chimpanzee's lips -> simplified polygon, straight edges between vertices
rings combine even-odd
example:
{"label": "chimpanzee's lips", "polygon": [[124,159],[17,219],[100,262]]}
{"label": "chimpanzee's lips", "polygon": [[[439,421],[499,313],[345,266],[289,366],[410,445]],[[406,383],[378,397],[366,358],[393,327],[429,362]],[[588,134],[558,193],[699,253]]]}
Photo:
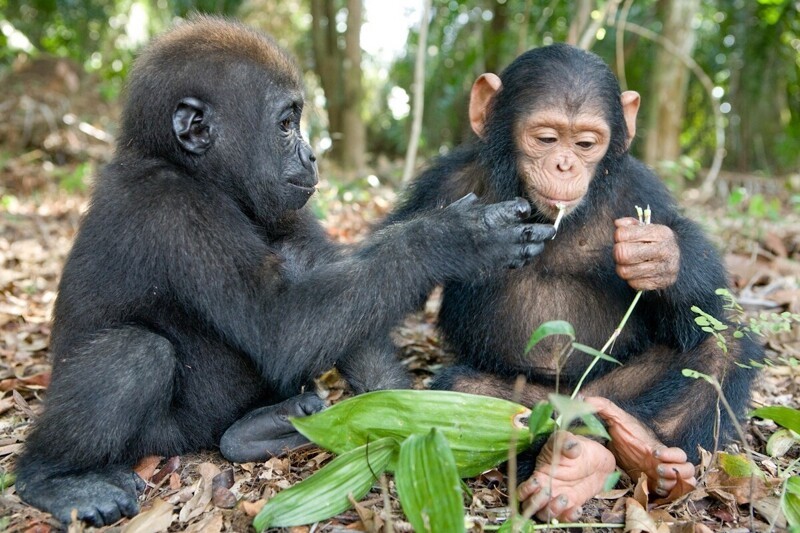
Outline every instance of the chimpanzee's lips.
{"label": "chimpanzee's lips", "polygon": [[562,207],[566,208],[573,207],[581,200],[581,198],[569,199],[559,199],[551,198],[540,194],[540,196],[546,204],[556,209]]}

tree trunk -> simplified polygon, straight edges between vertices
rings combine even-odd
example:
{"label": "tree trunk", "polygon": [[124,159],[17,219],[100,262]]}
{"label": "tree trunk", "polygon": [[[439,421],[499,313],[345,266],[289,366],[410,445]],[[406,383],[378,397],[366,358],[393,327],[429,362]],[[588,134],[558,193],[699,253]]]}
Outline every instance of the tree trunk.
{"label": "tree trunk", "polygon": [[347,27],[342,39],[336,27],[337,2],[330,0],[311,0],[312,28],[312,45],[316,71],[325,94],[328,119],[328,129],[332,145],[327,157],[338,164],[344,173],[351,176],[364,173],[366,164],[366,129],[361,114],[361,105],[363,92],[362,81],[360,35],[362,20],[362,0],[347,0]]}
{"label": "tree trunk", "polygon": [[342,110],[342,139],[343,145],[341,162],[344,171],[360,175],[364,175],[366,164],[366,127],[361,116],[361,106],[363,98],[360,37],[360,33],[363,19],[362,12],[362,0],[347,0],[347,27],[344,38],[345,43],[343,69],[344,95]]}
{"label": "tree trunk", "polygon": [[590,17],[593,6],[592,0],[580,0],[577,2],[578,6],[576,12],[570,21],[570,25],[568,32],[567,42],[572,45],[577,45],[581,36],[584,32],[590,22]]}
{"label": "tree trunk", "polygon": [[[654,167],[665,161],[677,161],[681,155],[680,136],[684,115],[689,71],[682,61],[663,47],[659,47],[654,63],[650,69],[652,76],[652,86],[651,93],[655,97],[649,105],[647,136],[644,153],[644,161]],[[691,23],[699,8],[699,0],[664,0],[664,24],[662,36],[676,47],[682,54],[691,57],[696,43],[696,35]],[[679,187],[683,185],[681,175],[673,176]]]}

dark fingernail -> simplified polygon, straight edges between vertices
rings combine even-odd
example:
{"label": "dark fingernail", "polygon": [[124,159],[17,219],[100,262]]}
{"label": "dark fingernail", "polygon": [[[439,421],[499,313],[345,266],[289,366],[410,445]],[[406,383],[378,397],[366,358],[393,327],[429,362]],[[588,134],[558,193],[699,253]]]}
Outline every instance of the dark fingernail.
{"label": "dark fingernail", "polygon": [[578,445],[578,442],[573,440],[571,440],[566,442],[564,447],[566,451],[567,450],[570,450],[574,448],[574,447]]}
{"label": "dark fingernail", "polygon": [[657,472],[659,476],[664,476],[666,472],[665,473],[665,469],[663,465],[659,465],[657,468]]}
{"label": "dark fingernail", "polygon": [[665,497],[666,497],[668,493],[666,490],[662,489],[656,489],[655,492],[658,496]]}
{"label": "dark fingernail", "polygon": [[562,495],[558,497],[558,501],[559,507],[563,507],[567,505],[568,501],[567,497],[563,495]]}

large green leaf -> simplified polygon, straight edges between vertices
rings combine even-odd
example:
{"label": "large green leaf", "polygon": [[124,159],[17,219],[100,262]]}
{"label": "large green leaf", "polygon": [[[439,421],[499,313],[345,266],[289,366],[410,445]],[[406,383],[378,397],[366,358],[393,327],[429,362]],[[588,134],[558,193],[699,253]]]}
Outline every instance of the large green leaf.
{"label": "large green leaf", "polygon": [[768,406],[756,409],[750,412],[748,416],[774,420],[773,421],[783,427],[791,430],[800,433],[800,410],[784,406]]}
{"label": "large green leaf", "polygon": [[401,445],[395,477],[395,482],[398,494],[404,513],[416,532],[461,532],[465,531],[463,500],[461,482],[453,455],[446,440],[436,428],[432,428],[428,435],[411,435]]}
{"label": "large green leaf", "polygon": [[792,532],[800,531],[800,476],[792,476],[787,479],[783,496],[781,500],[781,507],[787,520],[789,526]]}
{"label": "large green leaf", "polygon": [[253,526],[259,532],[268,527],[286,527],[307,524],[330,518],[350,508],[351,504],[348,494],[357,500],[363,497],[373,485],[377,476],[384,472],[389,462],[397,453],[399,445],[395,439],[384,438],[356,448],[337,457],[324,467],[299,483],[279,493],[268,501],[253,521]]}
{"label": "large green leaf", "polygon": [[[531,431],[524,422],[530,414],[530,410],[518,404],[495,398],[447,391],[396,390],[371,392],[348,399],[314,415],[290,419],[298,431],[317,444],[337,453],[343,453],[367,442],[390,436],[400,442],[412,434],[425,435],[434,427],[440,430],[453,452],[459,473],[463,477],[471,477],[493,467],[507,459],[511,441],[515,437],[518,452],[528,448],[531,442]],[[391,462],[388,469],[395,470],[395,464]]]}

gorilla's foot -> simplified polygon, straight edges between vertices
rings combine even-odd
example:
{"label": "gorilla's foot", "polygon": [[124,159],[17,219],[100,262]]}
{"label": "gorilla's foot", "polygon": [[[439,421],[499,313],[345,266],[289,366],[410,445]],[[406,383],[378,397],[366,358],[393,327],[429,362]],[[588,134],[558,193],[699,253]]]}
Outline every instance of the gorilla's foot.
{"label": "gorilla's foot", "polygon": [[18,492],[23,500],[28,503],[50,513],[64,524],[71,524],[73,509],[76,513],[77,519],[96,527],[112,524],[124,516],[133,516],[138,514],[137,489],[144,488],[140,478],[134,473],[128,470],[115,468],[101,471],[93,471],[78,475],[51,476],[29,479],[24,476],[16,484]]}

